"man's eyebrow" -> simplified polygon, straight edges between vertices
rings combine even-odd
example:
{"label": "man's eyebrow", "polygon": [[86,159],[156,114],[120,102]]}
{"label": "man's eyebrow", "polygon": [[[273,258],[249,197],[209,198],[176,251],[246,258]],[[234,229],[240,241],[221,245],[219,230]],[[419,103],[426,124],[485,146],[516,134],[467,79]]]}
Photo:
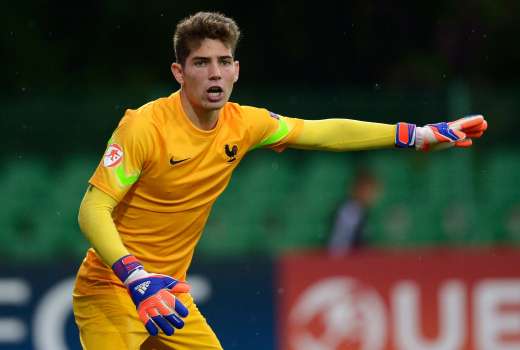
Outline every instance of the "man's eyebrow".
{"label": "man's eyebrow", "polygon": [[[208,56],[195,56],[191,59],[194,60],[210,60],[210,57]],[[232,59],[234,58],[230,55],[226,55],[222,56],[218,56],[218,59]]]}

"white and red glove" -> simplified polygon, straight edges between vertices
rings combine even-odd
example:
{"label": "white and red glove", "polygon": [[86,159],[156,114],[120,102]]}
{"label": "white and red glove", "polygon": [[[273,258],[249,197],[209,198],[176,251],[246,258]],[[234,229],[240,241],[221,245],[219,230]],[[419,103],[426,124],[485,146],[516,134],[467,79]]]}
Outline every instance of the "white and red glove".
{"label": "white and red glove", "polygon": [[471,115],[452,122],[444,122],[433,124],[428,124],[423,127],[416,127],[416,125],[407,123],[398,123],[397,126],[395,142],[396,147],[405,148],[413,147],[417,150],[424,151],[432,151],[453,147],[470,147],[472,144],[472,139],[481,137],[487,128],[487,122],[482,115]]}

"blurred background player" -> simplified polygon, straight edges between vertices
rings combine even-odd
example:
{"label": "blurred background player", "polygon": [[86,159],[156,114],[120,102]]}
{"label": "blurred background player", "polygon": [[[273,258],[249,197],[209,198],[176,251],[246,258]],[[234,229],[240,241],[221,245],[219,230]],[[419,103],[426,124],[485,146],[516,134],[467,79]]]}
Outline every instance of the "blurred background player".
{"label": "blurred background player", "polygon": [[174,38],[176,61],[170,68],[181,89],[169,96],[152,101],[135,110],[127,110],[109,142],[105,155],[90,180],[90,185],[81,204],[79,218],[81,229],[92,245],[78,272],[73,295],[73,307],[82,345],[86,349],[222,349],[218,339],[194,303],[185,280],[195,247],[199,240],[214,202],[226,187],[233,171],[248,151],[258,148],[268,148],[280,151],[287,147],[302,149],[337,151],[377,149],[394,147],[427,150],[454,146],[469,147],[473,138],[481,136],[488,125],[482,116],[473,116],[450,123],[441,123],[420,127],[407,123],[390,124],[372,123],[346,119],[305,120],[285,117],[261,108],[242,106],[228,101],[239,74],[239,64],[234,55],[240,32],[234,20],[217,13],[200,12],[181,21],[177,26]]}
{"label": "blurred background player", "polygon": [[371,207],[376,204],[383,190],[381,182],[376,177],[373,173],[366,168],[363,167],[356,170],[353,180],[348,183],[345,192],[345,197],[336,210],[328,242],[328,251],[331,256],[342,256],[353,250],[363,247],[366,243],[365,231],[366,227],[366,223],[369,219],[370,211]]}

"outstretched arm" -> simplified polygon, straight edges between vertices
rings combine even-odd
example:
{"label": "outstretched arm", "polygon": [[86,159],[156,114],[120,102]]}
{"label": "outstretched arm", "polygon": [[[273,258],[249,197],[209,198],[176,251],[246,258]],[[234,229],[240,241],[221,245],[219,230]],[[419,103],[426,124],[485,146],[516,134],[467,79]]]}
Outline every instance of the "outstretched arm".
{"label": "outstretched arm", "polygon": [[403,148],[412,147],[418,150],[426,151],[446,148],[454,146],[459,147],[469,147],[472,143],[472,139],[480,137],[487,128],[487,123],[481,114],[462,118],[453,122],[430,124],[423,127],[417,127],[413,124],[405,123],[398,123],[394,125],[359,121],[355,120],[343,119],[305,120],[301,131],[294,139],[289,141],[289,146],[293,148],[317,150],[338,151],[349,151],[399,147]]}
{"label": "outstretched arm", "polygon": [[316,150],[339,151],[351,151],[393,147],[395,143],[396,125],[366,122],[348,119],[325,119],[321,120],[305,120],[301,133],[288,145],[293,148]]}

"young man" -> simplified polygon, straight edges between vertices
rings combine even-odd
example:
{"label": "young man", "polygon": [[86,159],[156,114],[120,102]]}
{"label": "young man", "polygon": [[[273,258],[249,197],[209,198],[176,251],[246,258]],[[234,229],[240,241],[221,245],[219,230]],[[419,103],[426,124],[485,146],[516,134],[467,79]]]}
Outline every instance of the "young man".
{"label": "young man", "polygon": [[240,32],[234,21],[220,14],[200,12],[182,21],[177,26],[174,41],[176,60],[172,65],[172,73],[182,88],[170,96],[153,101],[136,110],[127,110],[110,140],[104,156],[90,181],[90,185],[82,201],[79,214],[80,227],[92,245],[79,270],[73,296],[74,313],[84,349],[222,349],[219,341],[197,308],[184,281],[196,246],[214,202],[227,185],[232,172],[248,152],[256,148],[269,148],[280,151],[287,147],[306,149],[341,151],[395,147],[413,147],[420,150],[438,147],[471,146],[471,138],[481,136],[487,125],[482,116],[474,116],[451,123],[442,123],[421,127],[405,123],[390,125],[342,119],[330,119],[311,121],[281,116],[264,109],[243,106],[228,102],[233,86],[239,75],[239,63],[233,57]]}

